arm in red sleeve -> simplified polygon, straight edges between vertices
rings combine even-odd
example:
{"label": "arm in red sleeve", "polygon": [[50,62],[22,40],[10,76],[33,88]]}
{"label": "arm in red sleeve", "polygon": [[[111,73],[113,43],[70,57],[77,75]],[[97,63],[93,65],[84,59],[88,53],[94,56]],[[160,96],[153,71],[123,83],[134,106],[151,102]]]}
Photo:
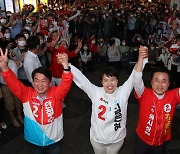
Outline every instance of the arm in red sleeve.
{"label": "arm in red sleeve", "polygon": [[72,83],[73,77],[72,73],[70,72],[71,73],[66,73],[68,74],[64,73],[62,75],[62,82],[57,86],[55,96],[57,97],[55,98],[64,99],[70,89]]}
{"label": "arm in red sleeve", "polygon": [[1,74],[4,80],[8,86],[15,96],[21,100],[22,102],[26,102],[23,100],[25,100],[25,96],[27,96],[27,92],[29,88],[27,87],[19,81],[15,75],[12,71],[11,69],[7,70],[9,71],[3,72]]}

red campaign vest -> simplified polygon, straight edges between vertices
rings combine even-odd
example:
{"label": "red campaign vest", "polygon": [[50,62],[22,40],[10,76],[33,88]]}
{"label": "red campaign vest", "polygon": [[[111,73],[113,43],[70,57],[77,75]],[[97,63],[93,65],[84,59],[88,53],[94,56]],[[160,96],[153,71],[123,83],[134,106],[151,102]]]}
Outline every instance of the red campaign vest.
{"label": "red campaign vest", "polygon": [[140,107],[138,125],[136,131],[139,137],[146,143],[153,146],[158,146],[164,143],[164,141],[170,140],[171,136],[171,130],[172,122],[176,106],[180,101],[179,90],[179,89],[170,90],[166,91],[165,95],[164,95],[163,99],[159,100],[158,99],[152,89],[145,88],[144,92],[140,98],[139,99],[137,95],[135,92],[135,96],[138,100],[140,104]]}
{"label": "red campaign vest", "polygon": [[51,97],[53,96],[46,98],[41,104],[40,102],[36,97],[32,97],[32,99],[29,104],[30,104],[31,109],[35,118],[38,123],[42,125],[46,125],[51,123],[62,114],[62,103],[58,102],[59,103],[55,103],[54,99]]}

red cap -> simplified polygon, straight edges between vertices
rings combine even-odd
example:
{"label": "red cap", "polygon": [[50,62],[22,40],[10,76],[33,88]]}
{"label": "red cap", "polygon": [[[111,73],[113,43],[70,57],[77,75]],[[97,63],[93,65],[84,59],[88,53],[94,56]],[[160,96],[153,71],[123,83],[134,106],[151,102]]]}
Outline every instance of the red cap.
{"label": "red cap", "polygon": [[169,48],[169,52],[172,54],[176,54],[178,51],[178,49],[176,48]]}

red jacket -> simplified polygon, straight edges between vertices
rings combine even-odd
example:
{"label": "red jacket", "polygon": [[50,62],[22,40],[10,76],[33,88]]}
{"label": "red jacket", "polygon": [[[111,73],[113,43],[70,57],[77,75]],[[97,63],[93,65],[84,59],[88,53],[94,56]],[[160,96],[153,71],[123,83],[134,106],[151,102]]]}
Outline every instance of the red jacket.
{"label": "red jacket", "polygon": [[176,106],[180,101],[179,90],[180,89],[168,90],[165,94],[164,96],[160,101],[154,93],[152,89],[145,88],[145,89],[141,97],[139,99],[135,92],[135,96],[138,100],[140,104],[140,107],[138,125],[136,131],[139,137],[146,143],[153,146],[157,146],[162,145],[165,141],[170,140],[171,136],[171,130],[172,122]]}
{"label": "red jacket", "polygon": [[59,49],[54,48],[50,48],[48,49],[52,55],[51,60],[50,68],[49,69],[52,73],[52,77],[59,78],[61,78],[62,77],[63,67],[60,63],[59,65],[57,61],[57,56],[55,56],[59,53],[66,53],[70,59],[71,58],[77,56],[77,53],[76,55],[75,51],[68,52],[63,46],[60,46]]}
{"label": "red jacket", "polygon": [[21,100],[23,104],[24,114],[24,138],[29,142],[36,145],[42,146],[46,146],[54,143],[59,141],[63,136],[63,130],[62,109],[62,102],[69,90],[72,83],[72,73],[64,74],[62,76],[62,81],[60,85],[56,86],[50,87],[45,98],[41,104],[39,99],[38,99],[36,91],[31,87],[27,87],[18,80],[13,72],[10,69],[6,72],[2,72],[2,75],[5,81],[10,89],[14,94],[15,96]]}

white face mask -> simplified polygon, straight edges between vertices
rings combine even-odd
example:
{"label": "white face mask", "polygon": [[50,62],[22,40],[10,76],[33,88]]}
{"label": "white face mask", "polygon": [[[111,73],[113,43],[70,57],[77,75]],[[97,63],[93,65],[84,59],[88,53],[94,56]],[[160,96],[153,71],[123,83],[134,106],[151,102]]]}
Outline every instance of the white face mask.
{"label": "white face mask", "polygon": [[10,33],[5,33],[4,36],[6,39],[10,38]]}
{"label": "white face mask", "polygon": [[6,23],[6,19],[2,19],[1,18],[0,23],[5,24]]}
{"label": "white face mask", "polygon": [[18,45],[21,46],[21,47],[26,45],[26,41],[18,41]]}
{"label": "white face mask", "polygon": [[141,40],[138,36],[137,39],[139,42]]}
{"label": "white face mask", "polygon": [[151,50],[154,50],[156,48],[154,47],[150,47]]}
{"label": "white face mask", "polygon": [[29,34],[24,34],[26,38],[26,41],[29,37]]}
{"label": "white face mask", "polygon": [[122,42],[122,45],[125,46],[126,44],[126,42]]}
{"label": "white face mask", "polygon": [[120,16],[120,13],[117,13],[117,16]]}
{"label": "white face mask", "polygon": [[83,49],[86,50],[89,48],[86,46],[84,46]]}
{"label": "white face mask", "polygon": [[131,19],[133,16],[134,15],[130,15]]}
{"label": "white face mask", "polygon": [[95,40],[92,40],[91,43],[94,44],[95,44]]}
{"label": "white face mask", "polygon": [[26,29],[30,31],[31,31],[31,27],[27,26],[28,27],[23,27]]}
{"label": "white face mask", "polygon": [[139,49],[135,48],[134,47],[134,51],[137,51]]}

